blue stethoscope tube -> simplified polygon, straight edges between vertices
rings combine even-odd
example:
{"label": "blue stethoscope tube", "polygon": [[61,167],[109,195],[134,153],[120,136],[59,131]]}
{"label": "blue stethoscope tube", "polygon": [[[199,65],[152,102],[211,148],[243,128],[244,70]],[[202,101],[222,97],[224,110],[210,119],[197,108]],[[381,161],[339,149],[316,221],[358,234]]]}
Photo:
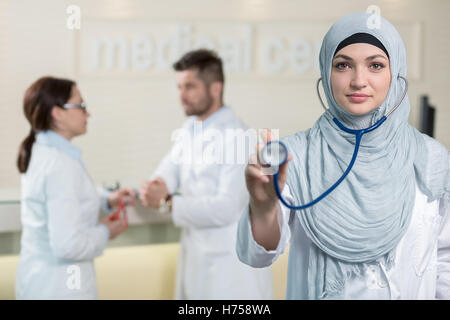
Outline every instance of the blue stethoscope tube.
{"label": "blue stethoscope tube", "polygon": [[[334,184],[320,196],[307,204],[299,206],[292,205],[285,201],[281,193],[278,182],[278,170],[274,175],[274,185],[276,193],[281,202],[288,208],[292,210],[302,210],[312,206],[320,201],[332,192],[345,178],[351,170],[356,160],[360,145],[361,140],[363,135],[376,129],[381,125],[394,110],[396,110],[403,100],[406,94],[408,87],[408,82],[403,76],[397,76],[405,82],[405,89],[401,98],[397,104],[389,113],[385,115],[373,125],[367,128],[358,130],[350,129],[346,127],[334,116],[333,120],[340,129],[350,134],[354,134],[356,138],[355,147],[351,161],[348,167],[344,173],[335,184]],[[287,147],[280,141],[270,141],[264,148],[269,148],[271,143],[278,143],[280,148],[285,149],[285,156],[282,161],[275,166],[280,166],[287,161]],[[320,96],[319,85],[321,78],[317,82],[317,91],[320,101],[326,112],[332,115],[330,111],[325,107]],[[271,163],[266,161],[269,165]]]}

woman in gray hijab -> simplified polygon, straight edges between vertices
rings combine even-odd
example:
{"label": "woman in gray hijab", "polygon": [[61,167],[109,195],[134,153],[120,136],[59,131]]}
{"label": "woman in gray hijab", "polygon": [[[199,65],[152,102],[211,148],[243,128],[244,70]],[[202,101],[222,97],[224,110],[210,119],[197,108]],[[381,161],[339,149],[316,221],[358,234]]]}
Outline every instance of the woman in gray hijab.
{"label": "woman in gray hijab", "polygon": [[[260,162],[247,165],[246,180],[251,200],[239,223],[237,253],[242,262],[255,267],[265,267],[271,265],[290,243],[288,270],[287,299],[419,299],[450,298],[450,198],[449,151],[435,140],[420,133],[408,124],[410,106],[407,94],[406,54],[403,42],[397,30],[383,17],[379,29],[367,28],[369,13],[355,13],[338,20],[324,37],[320,53],[321,78],[329,110],[316,121],[312,128],[282,139],[289,153],[287,161],[278,168],[278,183],[284,199],[293,205],[310,203],[321,195],[341,177],[349,166],[356,144],[360,146],[353,166],[343,181],[327,196],[315,204],[301,211],[291,210],[278,201],[274,186],[274,176],[265,175]],[[340,124],[352,130],[364,129],[378,123],[386,115],[386,120],[374,130],[364,134],[359,142],[354,133],[342,130]]]}

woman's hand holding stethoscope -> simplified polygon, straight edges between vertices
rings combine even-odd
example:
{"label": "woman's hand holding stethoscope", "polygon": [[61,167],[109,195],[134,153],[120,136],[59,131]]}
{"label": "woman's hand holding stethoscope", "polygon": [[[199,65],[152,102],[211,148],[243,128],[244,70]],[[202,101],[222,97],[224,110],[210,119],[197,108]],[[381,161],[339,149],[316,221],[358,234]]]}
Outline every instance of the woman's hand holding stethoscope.
{"label": "woman's hand holding stethoscope", "polygon": [[[269,173],[271,168],[263,162],[264,157],[261,157],[261,151],[272,139],[271,133],[269,129],[263,136],[264,143],[258,143],[256,149],[256,153],[251,156],[245,171],[246,182],[247,188],[250,194],[250,207],[261,213],[266,212],[273,211],[273,210],[277,203],[278,199],[273,183],[274,175]],[[284,188],[287,177],[287,166],[292,157],[291,155],[287,155],[286,160],[277,168],[278,174],[278,184],[281,190]]]}

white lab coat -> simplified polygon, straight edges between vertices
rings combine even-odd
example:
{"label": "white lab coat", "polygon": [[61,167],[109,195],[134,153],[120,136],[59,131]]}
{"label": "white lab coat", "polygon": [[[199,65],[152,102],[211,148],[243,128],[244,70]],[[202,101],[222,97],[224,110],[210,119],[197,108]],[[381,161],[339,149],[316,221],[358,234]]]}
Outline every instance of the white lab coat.
{"label": "white lab coat", "polygon": [[[450,299],[450,204],[448,200],[428,202],[426,197],[416,186],[416,195],[411,222],[406,233],[397,246],[394,267],[387,271],[383,263],[366,265],[363,276],[351,278],[346,284],[344,299]],[[290,242],[288,269],[287,294],[287,299],[308,299],[308,287],[307,282],[309,249],[312,244],[296,216],[302,213],[292,211],[279,202],[278,220],[281,234],[279,244],[275,250],[267,250],[258,244],[253,238],[247,205],[240,220],[237,251],[240,258],[243,262],[256,267],[270,266],[283,252]],[[286,200],[293,204],[293,198],[286,184],[282,193]]]}
{"label": "white lab coat", "polygon": [[[182,228],[181,247],[177,269],[176,290],[175,299],[272,299],[272,276],[270,268],[254,269],[240,262],[236,254],[236,246],[237,224],[243,208],[248,201],[244,175],[245,163],[237,164],[218,164],[206,156],[202,160],[202,154],[215,154],[212,150],[223,150],[224,158],[235,147],[232,139],[226,139],[226,129],[246,129],[244,125],[238,120],[229,107],[224,106],[202,122],[203,134],[195,134],[190,146],[186,140],[180,139],[175,142],[170,153],[165,157],[153,175],[164,179],[171,194],[178,190],[181,195],[173,196],[172,213],[174,224]],[[183,129],[191,133],[195,131],[194,127],[201,123],[191,116],[184,124]],[[174,163],[173,159],[186,160],[181,163]],[[200,145],[202,138],[205,143],[199,148],[195,147]]]}
{"label": "white lab coat", "polygon": [[101,254],[109,241],[109,230],[105,225],[97,223],[101,204],[106,211],[106,193],[100,197],[80,158],[80,150],[63,137],[51,131],[39,133],[33,146],[31,159],[27,172],[22,175],[21,212],[22,232],[20,258],[16,278],[16,299],[98,299],[93,259]]}

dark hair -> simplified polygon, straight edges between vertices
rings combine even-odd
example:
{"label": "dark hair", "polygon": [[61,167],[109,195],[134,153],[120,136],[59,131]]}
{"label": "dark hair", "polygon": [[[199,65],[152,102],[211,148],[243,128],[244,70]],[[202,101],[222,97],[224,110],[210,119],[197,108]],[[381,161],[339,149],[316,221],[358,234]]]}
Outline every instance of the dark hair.
{"label": "dark hair", "polygon": [[173,64],[174,71],[184,71],[190,69],[197,69],[200,78],[208,85],[216,81],[224,83],[225,80],[224,77],[222,60],[214,51],[205,49],[200,49],[188,52],[181,57],[178,61]]}
{"label": "dark hair", "polygon": [[23,103],[23,110],[26,118],[31,126],[30,133],[23,141],[20,146],[17,161],[17,165],[20,173],[26,173],[31,157],[32,147],[35,141],[35,136],[37,132],[51,129],[52,121],[51,112],[54,106],[62,107],[70,98],[72,87],[77,84],[71,80],[48,77],[42,77],[33,83],[25,92]]}

